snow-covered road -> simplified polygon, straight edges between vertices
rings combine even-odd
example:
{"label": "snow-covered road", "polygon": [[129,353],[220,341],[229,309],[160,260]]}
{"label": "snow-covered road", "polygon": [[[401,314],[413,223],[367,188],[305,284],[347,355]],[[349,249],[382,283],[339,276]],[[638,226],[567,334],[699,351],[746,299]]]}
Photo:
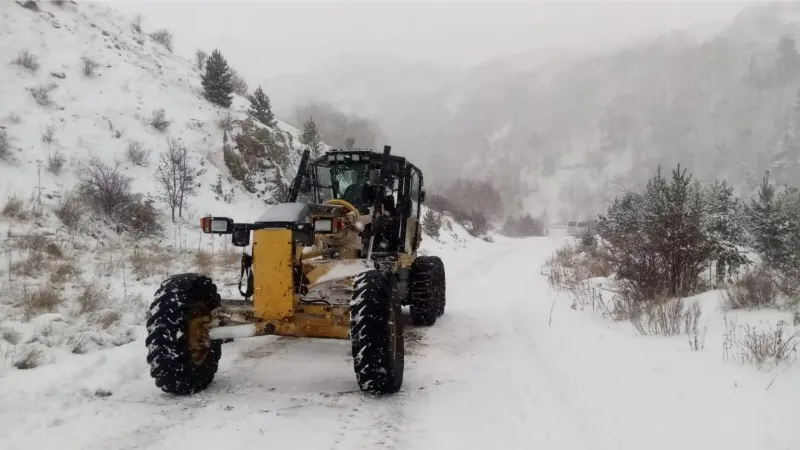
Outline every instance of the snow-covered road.
{"label": "snow-covered road", "polygon": [[448,270],[448,308],[433,328],[407,328],[406,380],[399,395],[373,399],[357,391],[347,341],[259,338],[224,345],[221,369],[209,390],[183,399],[158,392],[148,375],[143,341],[29,371],[15,371],[0,379],[0,448],[5,450],[46,449],[240,449],[256,447],[290,449],[579,449],[790,449],[800,445],[793,421],[800,413],[788,381],[780,379],[767,391],[762,374],[740,368],[723,368],[712,358],[701,358],[702,352],[677,351],[674,342],[632,337],[632,329],[587,314],[570,311],[568,301],[557,301],[548,327],[554,295],[539,271],[542,262],[563,242],[563,238],[549,237],[480,245],[444,257]]}

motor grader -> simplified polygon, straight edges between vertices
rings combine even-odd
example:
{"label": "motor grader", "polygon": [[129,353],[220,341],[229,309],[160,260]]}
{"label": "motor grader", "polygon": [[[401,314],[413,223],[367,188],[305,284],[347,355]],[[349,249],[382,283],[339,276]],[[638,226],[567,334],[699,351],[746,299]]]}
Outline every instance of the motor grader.
{"label": "motor grader", "polygon": [[356,379],[361,391],[388,395],[401,389],[404,370],[404,342],[401,306],[409,305],[412,324],[430,327],[444,313],[446,291],[444,265],[439,257],[417,255],[421,241],[420,210],[425,198],[422,172],[405,158],[393,155],[388,145],[382,154],[371,151],[331,151],[309,162],[309,151],[304,152],[286,202],[270,206],[254,223],[238,223],[227,217],[203,217],[200,222],[203,233],[230,234],[233,245],[243,248],[239,288],[242,299],[222,299],[213,280],[204,274],[186,273],[168,277],[158,288],[147,319],[147,361],[156,385],[167,393],[186,395],[203,390],[213,381],[222,352],[222,343],[241,338],[270,335],[316,338],[350,339]]}

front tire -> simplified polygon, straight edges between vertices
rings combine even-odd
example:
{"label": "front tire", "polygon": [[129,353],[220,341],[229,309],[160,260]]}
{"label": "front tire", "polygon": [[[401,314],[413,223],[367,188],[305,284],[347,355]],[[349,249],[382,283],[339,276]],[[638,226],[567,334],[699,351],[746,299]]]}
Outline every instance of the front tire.
{"label": "front tire", "polygon": [[181,274],[170,277],[163,282],[155,294],[155,299],[151,305],[147,326],[148,335],[145,341],[148,350],[147,361],[150,366],[150,373],[156,384],[164,392],[179,395],[188,395],[204,390],[213,381],[221,355],[221,340],[211,341],[208,334],[208,326],[211,319],[211,312],[220,305],[221,300],[216,286],[209,277],[197,274]]}
{"label": "front tire", "polygon": [[353,298],[350,309],[351,337],[353,362],[358,384],[362,391],[382,395],[396,393],[402,387],[404,368],[404,338],[400,303],[392,294],[392,289],[387,276],[382,271],[372,270],[357,276],[354,282]]}

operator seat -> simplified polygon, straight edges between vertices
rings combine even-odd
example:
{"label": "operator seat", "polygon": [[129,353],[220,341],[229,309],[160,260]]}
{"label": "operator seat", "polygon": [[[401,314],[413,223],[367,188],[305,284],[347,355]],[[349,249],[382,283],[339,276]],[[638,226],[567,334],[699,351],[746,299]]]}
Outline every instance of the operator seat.
{"label": "operator seat", "polygon": [[346,188],[342,196],[342,199],[350,203],[362,213],[366,213],[368,206],[365,201],[364,191],[366,187],[362,184],[357,183],[351,185]]}

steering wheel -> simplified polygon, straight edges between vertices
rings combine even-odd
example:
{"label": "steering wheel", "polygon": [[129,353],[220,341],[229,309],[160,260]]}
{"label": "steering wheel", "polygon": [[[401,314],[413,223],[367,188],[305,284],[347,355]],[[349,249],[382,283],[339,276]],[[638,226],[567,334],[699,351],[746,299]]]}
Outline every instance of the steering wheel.
{"label": "steering wheel", "polygon": [[349,212],[353,212],[357,215],[361,215],[357,208],[347,201],[342,199],[331,199],[324,202],[326,204],[337,206],[342,206],[346,208]]}

